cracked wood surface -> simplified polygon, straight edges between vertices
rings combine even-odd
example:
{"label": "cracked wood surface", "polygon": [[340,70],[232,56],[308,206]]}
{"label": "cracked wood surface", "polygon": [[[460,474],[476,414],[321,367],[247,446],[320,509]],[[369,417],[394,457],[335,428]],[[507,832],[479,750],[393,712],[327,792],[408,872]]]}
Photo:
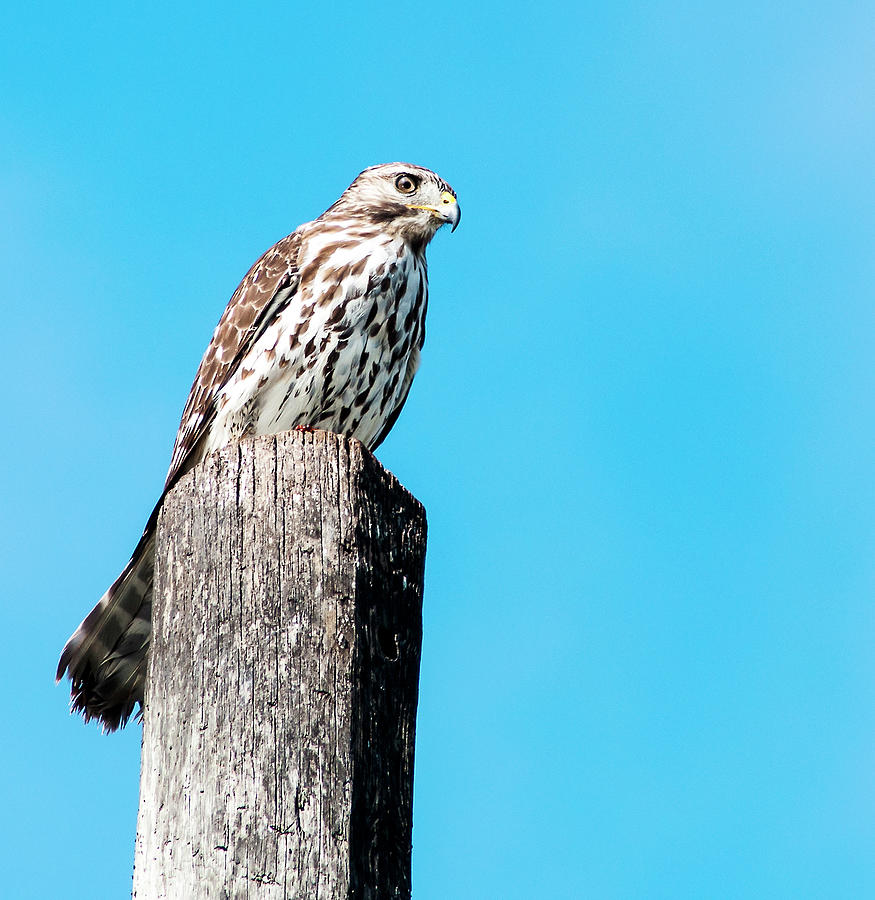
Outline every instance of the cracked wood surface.
{"label": "cracked wood surface", "polygon": [[247,440],[214,454],[182,479],[165,500],[158,526],[152,638],[147,679],[133,896],[138,900],[220,898],[298,898],[383,900],[410,897],[413,755],[421,638],[421,610],[426,527],[423,507],[358,442],[324,432],[292,432]]}

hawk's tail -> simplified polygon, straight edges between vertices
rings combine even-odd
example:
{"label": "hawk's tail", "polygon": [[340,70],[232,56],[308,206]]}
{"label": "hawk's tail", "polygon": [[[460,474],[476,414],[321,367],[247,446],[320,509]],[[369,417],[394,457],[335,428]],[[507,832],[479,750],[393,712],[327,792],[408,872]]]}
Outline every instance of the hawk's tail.
{"label": "hawk's tail", "polygon": [[67,671],[71,680],[72,709],[83,713],[86,720],[98,718],[106,731],[111,731],[125,724],[137,703],[142,707],[146,657],[151,631],[151,606],[154,568],[155,530],[151,520],[129,563],[67,642],[61,656],[56,676],[59,681]]}

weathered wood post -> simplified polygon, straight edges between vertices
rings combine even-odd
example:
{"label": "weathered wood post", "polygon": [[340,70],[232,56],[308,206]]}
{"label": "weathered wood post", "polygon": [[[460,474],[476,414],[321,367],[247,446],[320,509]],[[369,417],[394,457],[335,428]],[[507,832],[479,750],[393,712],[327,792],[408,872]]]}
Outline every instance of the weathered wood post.
{"label": "weathered wood post", "polygon": [[413,754],[421,639],[421,611],[426,525],[423,507],[358,442],[324,432],[290,433],[247,440],[215,454],[183,478],[165,500],[158,527],[152,639],[146,690],[140,798],[133,893],[136,900],[218,900],[222,898],[404,899],[410,896]]}

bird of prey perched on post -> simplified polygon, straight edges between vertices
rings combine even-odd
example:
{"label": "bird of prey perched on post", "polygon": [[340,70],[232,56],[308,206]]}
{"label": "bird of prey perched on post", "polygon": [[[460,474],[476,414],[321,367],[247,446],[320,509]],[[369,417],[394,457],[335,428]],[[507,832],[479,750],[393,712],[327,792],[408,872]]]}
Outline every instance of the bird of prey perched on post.
{"label": "bird of prey perched on post", "polygon": [[276,244],[255,263],[232,296],[200,364],[182,416],[163,493],[127,566],[70,638],[61,655],[57,677],[70,673],[73,709],[100,720],[107,731],[125,724],[138,702],[142,706],[145,663],[150,636],[156,521],[163,497],[179,478],[211,452],[244,436],[270,434],[302,426],[329,430],[356,438],[373,451],[393,425],[405,401],[420,359],[427,302],[426,246],[443,224],[458,225],[461,211],[452,188],[432,171],[403,162],[370,167],[361,173],[327,211]]}

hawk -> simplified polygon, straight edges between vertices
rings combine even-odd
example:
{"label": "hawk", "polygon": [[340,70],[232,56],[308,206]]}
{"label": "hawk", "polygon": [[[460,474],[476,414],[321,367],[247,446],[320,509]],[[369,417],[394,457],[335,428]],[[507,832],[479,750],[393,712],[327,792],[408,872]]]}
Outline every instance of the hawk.
{"label": "hawk", "polygon": [[100,721],[107,732],[124,725],[138,703],[142,710],[145,664],[150,638],[156,524],[161,501],[178,479],[212,451],[248,435],[272,434],[297,427],[320,428],[356,438],[373,451],[393,426],[406,399],[419,362],[427,303],[426,247],[441,226],[459,224],[460,210],[454,190],[431,170],[404,163],[390,163],[365,169],[327,211],[277,243],[254,264],[230,299],[202,359],[182,415],[163,492],[126,567],[67,642],[60,659],[56,678],[70,674],[73,710]]}

